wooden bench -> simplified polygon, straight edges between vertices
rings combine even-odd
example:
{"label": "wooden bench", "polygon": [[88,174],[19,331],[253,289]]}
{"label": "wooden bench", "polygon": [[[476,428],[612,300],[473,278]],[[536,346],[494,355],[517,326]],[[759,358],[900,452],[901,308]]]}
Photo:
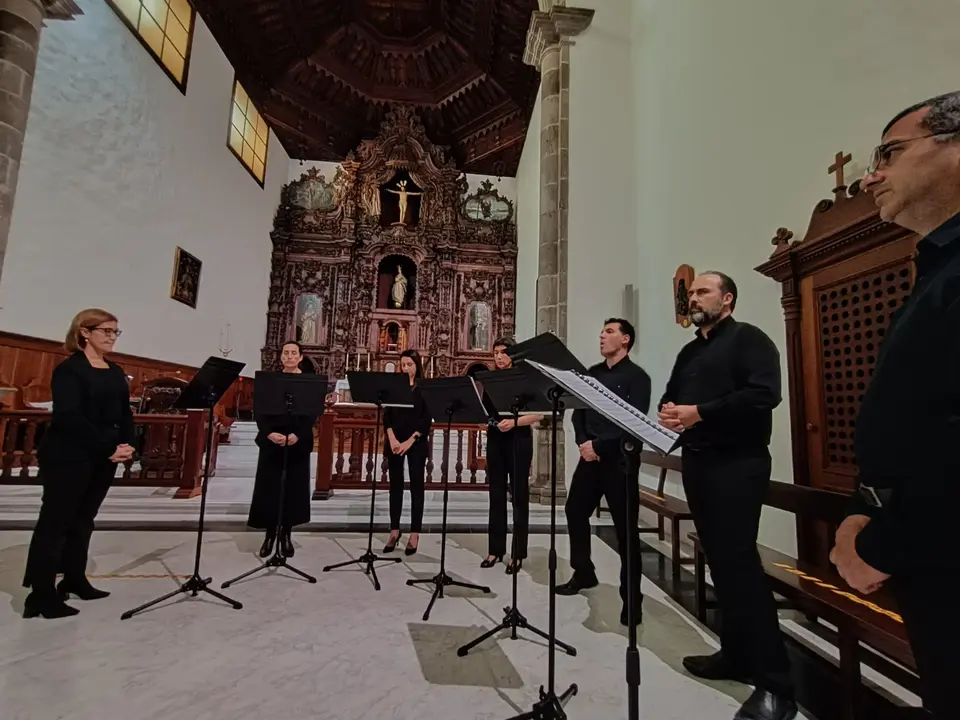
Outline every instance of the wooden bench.
{"label": "wooden bench", "polygon": [[[860,642],[914,671],[916,666],[902,622],[890,595],[884,591],[865,596],[853,591],[833,569],[807,564],[771,548],[758,545],[758,550],[764,570],[775,593],[786,599],[787,605],[805,613],[810,619],[821,618],[836,627],[844,702],[843,717],[847,720],[860,720],[863,716],[861,706]],[[844,494],[772,481],[765,505],[823,522],[833,531],[843,521],[849,497]],[[705,571],[707,565],[697,533],[689,533],[695,548],[696,614],[701,623],[706,620],[707,603]]]}
{"label": "wooden bench", "polygon": [[[638,533],[657,533],[659,541],[665,540],[665,523],[669,520],[671,527],[671,551],[673,587],[678,590],[680,583],[682,566],[695,564],[695,558],[686,558],[680,555],[680,521],[692,521],[692,515],[686,501],[665,494],[665,485],[668,471],[673,470],[679,472],[681,468],[679,456],[662,456],[652,451],[642,451],[641,456],[641,463],[660,468],[657,489],[653,491],[641,486],[639,496],[639,505],[657,514],[657,527],[639,526]],[[598,507],[597,516],[603,511],[610,513],[609,509]]]}

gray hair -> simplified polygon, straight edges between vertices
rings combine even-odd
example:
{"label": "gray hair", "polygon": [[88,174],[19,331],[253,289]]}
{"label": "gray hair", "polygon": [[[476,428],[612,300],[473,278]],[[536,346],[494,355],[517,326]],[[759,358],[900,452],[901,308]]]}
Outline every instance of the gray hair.
{"label": "gray hair", "polygon": [[898,113],[887,125],[882,132],[881,136],[886,134],[892,126],[905,116],[925,108],[931,108],[920,122],[920,126],[926,129],[933,135],[941,135],[935,139],[939,142],[947,142],[960,140],[960,91],[956,91],[931,98],[907,108]]}

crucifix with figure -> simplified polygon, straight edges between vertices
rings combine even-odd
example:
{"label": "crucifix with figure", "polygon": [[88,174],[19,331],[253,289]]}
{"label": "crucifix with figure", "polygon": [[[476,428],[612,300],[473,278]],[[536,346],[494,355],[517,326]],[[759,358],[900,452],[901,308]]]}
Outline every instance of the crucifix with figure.
{"label": "crucifix with figure", "polygon": [[408,191],[406,188],[407,184],[407,180],[398,180],[398,190],[388,188],[387,191],[399,196],[399,225],[406,225],[408,206],[408,196],[421,196],[421,192]]}
{"label": "crucifix with figure", "polygon": [[835,194],[839,195],[843,194],[846,189],[844,174],[844,168],[852,159],[851,153],[844,155],[841,151],[835,154],[835,161],[828,169],[828,174],[834,174],[836,177],[836,186],[834,189]]}

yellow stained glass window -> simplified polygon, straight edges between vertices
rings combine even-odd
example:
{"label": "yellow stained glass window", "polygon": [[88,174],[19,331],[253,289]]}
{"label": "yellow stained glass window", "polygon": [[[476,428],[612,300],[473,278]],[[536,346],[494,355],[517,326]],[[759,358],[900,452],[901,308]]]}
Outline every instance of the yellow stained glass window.
{"label": "yellow stained glass window", "polygon": [[185,90],[187,70],[194,29],[195,13],[189,0],[106,0],[168,73],[181,90]]}
{"label": "yellow stained glass window", "polygon": [[228,145],[242,162],[262,185],[265,177],[269,131],[268,126],[239,82],[235,80]]}

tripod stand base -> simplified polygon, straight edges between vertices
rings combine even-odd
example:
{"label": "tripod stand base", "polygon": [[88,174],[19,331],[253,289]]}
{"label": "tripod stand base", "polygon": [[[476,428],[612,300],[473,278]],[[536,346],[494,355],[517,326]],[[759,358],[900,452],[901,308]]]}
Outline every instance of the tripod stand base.
{"label": "tripod stand base", "polygon": [[[504,607],[504,620],[496,627],[456,650],[459,657],[464,657],[472,649],[485,640],[504,630],[511,629],[511,639],[517,639],[517,629],[521,628],[529,631],[549,642],[550,638],[547,633],[530,624],[522,613],[514,607]],[[555,646],[562,648],[569,656],[576,656],[577,652],[575,648],[558,640],[554,639]]]}
{"label": "tripod stand base", "polygon": [[278,551],[274,552],[273,556],[260,566],[222,583],[221,588],[226,589],[231,585],[260,571],[272,568],[284,568],[307,580],[307,582],[313,584],[317,582],[316,578],[294,567],[287,562],[287,558]]}
{"label": "tripod stand base", "polygon": [[491,593],[490,587],[457,581],[454,580],[446,574],[444,570],[441,571],[431,579],[407,579],[407,586],[414,586],[420,584],[434,584],[435,588],[423,616],[423,620],[427,621],[433,606],[438,597],[443,597],[443,588],[453,586],[476,590],[486,593]]}
{"label": "tripod stand base", "polygon": [[204,579],[195,574],[176,590],[129,611],[125,612],[121,615],[121,620],[128,619],[134,615],[181,594],[189,594],[195,598],[201,592],[205,592],[226,603],[235,609],[242,609],[242,604],[228,597],[209,588],[212,578]]}
{"label": "tripod stand base", "polygon": [[379,562],[385,562],[398,563],[403,560],[400,558],[388,558],[379,556],[372,552],[368,551],[358,558],[327,566],[323,568],[323,572],[328,572],[337,569],[357,564],[364,565],[365,563],[364,573],[372,577],[375,590],[380,592],[381,588],[374,563]]}
{"label": "tripod stand base", "polygon": [[545,692],[541,685],[540,692],[540,698],[531,711],[511,718],[508,720],[566,720],[567,716],[562,705],[572,696],[577,694],[578,690],[577,684],[573,684],[559,696],[551,692]]}

